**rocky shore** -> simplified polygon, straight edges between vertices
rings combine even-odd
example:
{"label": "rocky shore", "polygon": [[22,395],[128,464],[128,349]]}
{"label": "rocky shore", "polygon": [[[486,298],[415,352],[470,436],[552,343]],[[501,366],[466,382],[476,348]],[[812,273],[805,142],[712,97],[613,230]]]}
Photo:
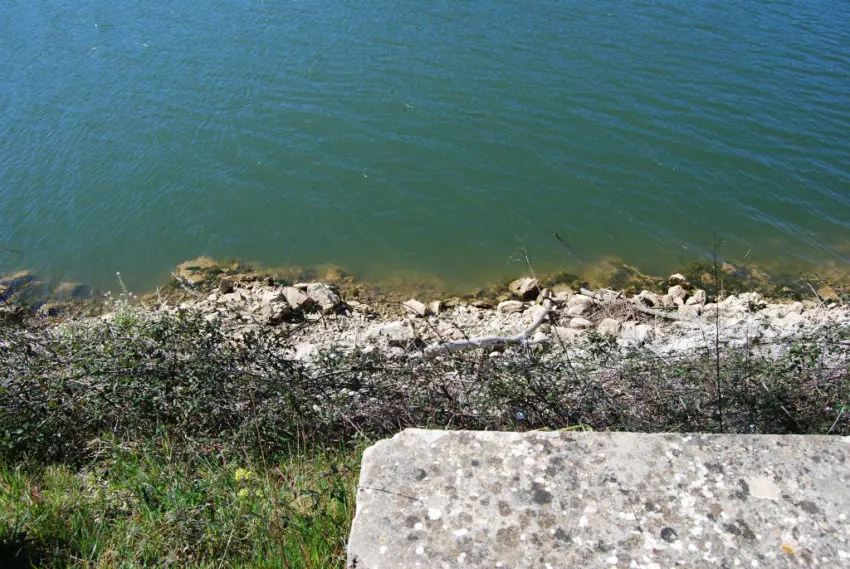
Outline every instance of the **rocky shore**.
{"label": "rocky shore", "polygon": [[308,362],[331,350],[381,352],[389,358],[433,357],[449,350],[480,348],[494,358],[507,349],[533,349],[545,356],[567,346],[580,349],[601,341],[625,351],[639,347],[660,356],[706,350],[717,344],[752,348],[766,353],[796,337],[802,337],[828,326],[850,327],[850,307],[839,301],[818,298],[792,302],[769,302],[760,293],[720,294],[710,299],[707,290],[695,287],[681,274],[670,275],[665,295],[646,290],[633,294],[603,288],[574,290],[566,284],[547,289],[532,277],[515,280],[494,299],[452,298],[427,302],[416,299],[368,302],[349,297],[333,283],[308,282],[280,285],[270,278],[222,277],[214,288],[201,293],[187,288],[187,296],[178,302],[162,301],[155,309],[172,312],[197,311],[209,320],[217,320],[237,339],[257,330],[287,338],[291,358]]}
{"label": "rocky shore", "polygon": [[[206,320],[216,320],[237,340],[258,331],[285,339],[290,351],[287,356],[307,363],[329,350],[380,352],[390,358],[432,357],[446,351],[478,348],[495,358],[508,348],[534,349],[544,356],[557,348],[572,347],[578,349],[600,342],[626,350],[641,348],[660,356],[710,349],[717,344],[739,347],[747,346],[765,352],[827,326],[850,326],[850,307],[839,298],[826,299],[814,294],[802,301],[771,301],[758,292],[730,294],[702,289],[680,273],[669,276],[661,292],[588,288],[576,282],[546,287],[533,277],[521,278],[490,294],[432,300],[373,294],[351,278],[334,273],[332,282],[297,282],[290,284],[259,272],[243,271],[237,264],[225,267],[206,258],[181,264],[174,273],[172,287],[139,299],[125,292],[123,303],[134,302],[153,312],[198,311]],[[83,284],[62,282],[49,301],[40,304],[39,313],[44,316],[113,318],[115,297],[94,297]],[[4,295],[0,310],[8,321],[15,307],[6,300],[10,291],[43,286],[28,272],[0,278],[0,294]]]}

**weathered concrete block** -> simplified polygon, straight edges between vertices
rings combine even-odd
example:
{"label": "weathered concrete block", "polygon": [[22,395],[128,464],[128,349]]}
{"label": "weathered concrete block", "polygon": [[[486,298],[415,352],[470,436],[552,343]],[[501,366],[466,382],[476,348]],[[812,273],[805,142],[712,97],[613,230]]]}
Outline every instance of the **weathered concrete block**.
{"label": "weathered concrete block", "polygon": [[504,433],[407,430],[391,439],[379,442],[364,452],[356,512],[348,547],[348,568],[368,569],[413,568],[547,568],[846,567],[850,563],[850,439],[837,437],[706,435],[556,432]]}

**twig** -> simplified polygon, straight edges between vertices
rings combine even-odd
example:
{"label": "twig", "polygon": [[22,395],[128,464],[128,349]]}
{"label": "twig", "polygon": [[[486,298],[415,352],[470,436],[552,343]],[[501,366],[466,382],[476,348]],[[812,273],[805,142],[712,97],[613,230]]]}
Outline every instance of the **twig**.
{"label": "twig", "polygon": [[815,296],[819,303],[822,308],[825,308],[825,305],[823,301],[817,292],[811,284],[807,281],[806,283]]}
{"label": "twig", "polygon": [[838,415],[830,428],[827,432],[826,434],[829,435],[833,430],[838,423],[841,418],[846,410],[846,409],[843,405],[840,410]]}

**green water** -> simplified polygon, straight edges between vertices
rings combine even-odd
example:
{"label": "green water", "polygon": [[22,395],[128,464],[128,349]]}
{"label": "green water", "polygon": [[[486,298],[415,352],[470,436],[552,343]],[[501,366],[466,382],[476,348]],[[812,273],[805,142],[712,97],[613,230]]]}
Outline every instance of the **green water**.
{"label": "green water", "polygon": [[845,271],[850,263],[850,4],[844,0],[759,2],[465,1],[220,0],[207,2],[24,0],[0,3],[0,245],[18,252],[0,251],[0,272],[27,267],[54,279],[73,279],[113,288],[116,270],[134,287],[150,287],[180,261],[202,255],[234,257],[275,265],[337,263],[367,279],[409,272],[431,274],[461,286],[524,270],[523,247],[540,269],[576,270],[611,255],[657,274],[711,252],[715,235],[723,239],[722,256],[794,271],[827,264]]}

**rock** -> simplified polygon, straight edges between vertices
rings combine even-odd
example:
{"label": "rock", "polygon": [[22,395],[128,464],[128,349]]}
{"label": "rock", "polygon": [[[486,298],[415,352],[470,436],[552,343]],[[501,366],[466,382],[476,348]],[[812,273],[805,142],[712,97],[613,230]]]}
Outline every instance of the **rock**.
{"label": "rock", "polygon": [[776,322],[783,329],[791,331],[803,327],[806,322],[806,318],[802,314],[795,312],[790,312]]}
{"label": "rock", "polygon": [[355,300],[351,300],[347,302],[347,303],[350,308],[356,312],[363,314],[368,314],[372,313],[372,308],[368,305]]}
{"label": "rock", "polygon": [[178,265],[175,272],[182,279],[189,282],[193,286],[198,286],[207,282],[213,274],[218,274],[221,270],[220,265],[215,261],[208,257],[199,257],[199,258],[184,262]]}
{"label": "rock", "polygon": [[847,468],[850,450],[846,437],[779,435],[650,434],[615,432],[487,432],[408,429],[388,440],[380,441],[364,451],[356,500],[357,507],[347,546],[347,567],[365,569],[462,567],[468,569],[622,568],[797,567],[840,567],[848,565],[846,505],[850,502]]}
{"label": "rock", "polygon": [[680,285],[676,285],[668,288],[668,294],[673,300],[676,305],[683,304],[687,297],[687,291]]}
{"label": "rock", "polygon": [[536,299],[540,292],[540,287],[538,281],[533,278],[526,277],[511,282],[509,286],[509,291],[524,300],[530,301]]}
{"label": "rock", "polygon": [[603,335],[616,336],[621,332],[622,324],[618,320],[611,318],[605,318],[598,324],[597,328],[597,332]]}
{"label": "rock", "polygon": [[687,278],[683,274],[678,273],[671,275],[668,279],[668,284],[672,286],[673,285],[680,285],[684,287],[689,287],[690,284]]}
{"label": "rock", "polygon": [[652,308],[663,308],[663,303],[662,296],[656,293],[646,290],[642,290],[635,298],[637,302],[641,303],[646,306]]}
{"label": "rock", "polygon": [[566,311],[569,316],[582,316],[592,313],[596,301],[587,296],[578,294],[572,297],[567,303],[567,307]]}
{"label": "rock", "polygon": [[443,302],[439,300],[436,300],[429,303],[428,308],[431,314],[438,315],[443,312],[444,308]]}
{"label": "rock", "polygon": [[415,338],[413,330],[410,324],[405,321],[394,321],[372,327],[367,333],[367,337],[375,339],[387,341],[390,346],[407,347]]}
{"label": "rock", "polygon": [[702,289],[697,289],[691,297],[687,299],[686,304],[691,305],[697,305],[702,306],[706,304],[707,298],[706,291]]}
{"label": "rock", "polygon": [[91,289],[87,286],[81,283],[75,282],[60,282],[53,291],[53,295],[57,298],[62,299],[81,298],[91,296]]}
{"label": "rock", "polygon": [[38,280],[37,276],[30,271],[20,271],[0,276],[0,286],[14,289]]}
{"label": "rock", "polygon": [[556,327],[554,331],[560,341],[566,344],[573,344],[578,342],[583,336],[583,330],[564,327]]}
{"label": "rock", "polygon": [[341,299],[329,285],[322,283],[310,283],[307,287],[306,291],[308,296],[318,304],[322,310],[326,312],[333,311],[341,305]]}
{"label": "rock", "polygon": [[296,287],[282,287],[281,292],[292,309],[299,310],[307,310],[315,306],[315,301]]}
{"label": "rock", "polygon": [[537,304],[541,304],[547,299],[551,298],[551,292],[548,288],[544,288],[544,290],[543,288],[538,296],[537,295],[536,302]]}
{"label": "rock", "polygon": [[228,294],[233,292],[234,288],[233,283],[230,279],[226,278],[222,278],[219,282],[219,289],[218,289],[221,294]]}
{"label": "rock", "polygon": [[[261,302],[260,314],[261,320],[265,323],[273,325],[291,317],[293,313],[293,309],[284,298],[281,291],[269,291],[263,295]],[[233,295],[238,295],[238,292],[230,295],[224,295],[225,297]]]}
{"label": "rock", "polygon": [[317,351],[317,348],[313,343],[302,343],[296,344],[295,348],[295,352],[293,359],[304,362],[311,362],[313,358]]}
{"label": "rock", "polygon": [[[530,307],[523,315],[523,319],[526,324],[530,325],[537,321],[540,317],[548,311],[544,306],[535,304]],[[543,322],[546,323],[545,319]]]}
{"label": "rock", "polygon": [[626,322],[622,324],[621,337],[625,343],[632,345],[640,346],[652,341],[655,337],[655,332],[652,326],[645,324],[637,324],[633,322]]}
{"label": "rock", "polygon": [[508,300],[500,303],[497,307],[497,311],[503,314],[512,314],[521,312],[524,310],[525,306],[523,302],[515,300]]}
{"label": "rock", "polygon": [[684,304],[678,306],[678,312],[681,316],[694,319],[700,316],[701,310],[701,306],[697,304]]}
{"label": "rock", "polygon": [[404,307],[417,316],[422,317],[426,316],[428,312],[426,305],[419,301],[415,299],[411,299],[403,303]]}
{"label": "rock", "polygon": [[[216,300],[217,303],[225,304],[229,309],[234,310],[241,308],[241,306],[245,301],[244,297],[238,290],[227,294],[219,295]],[[275,293],[269,293],[282,301],[283,300],[279,292]],[[262,299],[266,299],[265,295]]]}
{"label": "rock", "polygon": [[586,319],[578,317],[571,319],[569,326],[571,328],[581,330],[587,329],[593,327],[593,323]]}
{"label": "rock", "polygon": [[662,297],[662,308],[667,309],[676,308],[676,303],[671,295],[667,294]]}

